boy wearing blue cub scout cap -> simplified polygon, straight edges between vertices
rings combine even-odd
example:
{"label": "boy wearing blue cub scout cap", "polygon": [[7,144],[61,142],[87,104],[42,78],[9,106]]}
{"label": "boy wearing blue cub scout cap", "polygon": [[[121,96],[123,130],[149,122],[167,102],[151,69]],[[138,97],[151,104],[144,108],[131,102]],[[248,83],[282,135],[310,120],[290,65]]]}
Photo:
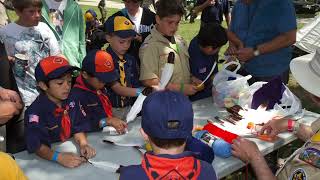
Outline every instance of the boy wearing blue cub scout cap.
{"label": "boy wearing blue cub scout cap", "polygon": [[67,140],[71,135],[71,121],[68,114],[69,106],[65,103],[71,89],[71,74],[77,67],[70,66],[68,62],[65,58],[57,56],[50,56],[40,61],[36,67],[35,72],[35,77],[41,90],[41,93],[26,111],[25,116],[25,134],[27,149],[29,153],[35,153],[42,158],[54,161],[66,167],[72,168],[78,166],[82,163],[82,159],[79,155],[71,153],[60,153],[51,149],[50,147],[52,143]]}
{"label": "boy wearing blue cub scout cap", "polygon": [[134,57],[127,53],[131,43],[136,34],[134,27],[130,20],[123,16],[116,16],[108,19],[105,24],[105,30],[107,34],[107,39],[109,43],[109,46],[106,50],[112,57],[115,66],[115,70],[119,75],[119,81],[108,89],[108,94],[112,103],[113,107],[117,108],[121,108],[126,107],[132,104],[134,99],[129,97],[137,96],[142,91],[141,88],[138,88],[140,85],[138,78],[138,71],[137,62]]}
{"label": "boy wearing blue cub scout cap", "polygon": [[135,165],[122,168],[120,172],[120,179],[165,179],[169,177],[172,179],[216,179],[216,175],[211,165],[201,160],[195,158],[192,152],[184,151],[187,137],[191,136],[193,125],[193,111],[191,102],[183,95],[177,92],[165,91],[160,91],[151,94],[144,101],[142,109],[142,126],[141,133],[145,140],[150,142],[153,152],[147,152],[144,156],[141,165]]}
{"label": "boy wearing blue cub scout cap", "polygon": [[118,133],[124,133],[128,125],[120,119],[113,116],[111,103],[106,93],[105,85],[110,86],[113,82],[117,81],[119,77],[115,70],[111,55],[104,51],[98,50],[89,52],[82,62],[82,72],[76,80],[75,84],[71,91],[69,98],[70,112],[70,116],[73,121],[73,130],[75,139],[80,146],[81,154],[87,158],[92,158],[95,154],[87,147],[88,143],[85,134],[87,132],[101,131],[107,125],[114,127]]}

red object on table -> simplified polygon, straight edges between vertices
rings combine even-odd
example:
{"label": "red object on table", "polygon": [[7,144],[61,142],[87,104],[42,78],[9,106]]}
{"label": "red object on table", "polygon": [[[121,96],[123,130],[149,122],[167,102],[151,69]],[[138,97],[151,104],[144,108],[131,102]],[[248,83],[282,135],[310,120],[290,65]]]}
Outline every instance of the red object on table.
{"label": "red object on table", "polygon": [[203,130],[206,130],[213,135],[218,137],[222,139],[231,144],[233,143],[231,142],[239,136],[235,134],[222,129],[215,125],[211,123],[209,123],[207,124],[203,127]]}

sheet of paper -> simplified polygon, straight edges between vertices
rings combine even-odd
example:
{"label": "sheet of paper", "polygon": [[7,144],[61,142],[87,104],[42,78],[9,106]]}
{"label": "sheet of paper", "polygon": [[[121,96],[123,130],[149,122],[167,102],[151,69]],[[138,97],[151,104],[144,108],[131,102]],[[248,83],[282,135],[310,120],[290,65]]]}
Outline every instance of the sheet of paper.
{"label": "sheet of paper", "polygon": [[114,136],[107,135],[102,139],[106,139],[105,140],[113,142],[115,145],[124,146],[143,146],[145,142],[144,142],[143,138],[140,133],[141,123],[141,119],[140,117],[136,120],[128,124],[128,133],[121,135],[112,135]]}

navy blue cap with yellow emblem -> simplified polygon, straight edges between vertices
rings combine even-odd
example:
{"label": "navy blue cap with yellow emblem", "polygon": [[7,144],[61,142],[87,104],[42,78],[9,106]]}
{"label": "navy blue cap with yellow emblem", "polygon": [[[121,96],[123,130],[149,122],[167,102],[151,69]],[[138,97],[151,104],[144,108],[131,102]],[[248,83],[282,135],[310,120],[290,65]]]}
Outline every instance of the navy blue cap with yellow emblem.
{"label": "navy blue cap with yellow emblem", "polygon": [[134,26],[131,22],[130,20],[123,16],[116,16],[110,18],[105,22],[104,27],[107,34],[116,34],[114,35],[121,37],[119,38],[124,38],[133,37],[137,34],[135,30],[134,31]]}

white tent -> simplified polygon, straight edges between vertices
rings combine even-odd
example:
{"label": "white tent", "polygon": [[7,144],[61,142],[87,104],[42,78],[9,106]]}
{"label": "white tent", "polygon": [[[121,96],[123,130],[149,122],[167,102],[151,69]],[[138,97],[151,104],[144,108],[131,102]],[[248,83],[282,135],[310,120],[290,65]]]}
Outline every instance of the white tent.
{"label": "white tent", "polygon": [[297,40],[295,44],[295,46],[304,51],[311,53],[315,52],[320,46],[320,14],[313,19],[313,20],[308,23],[302,28],[297,32]]}

